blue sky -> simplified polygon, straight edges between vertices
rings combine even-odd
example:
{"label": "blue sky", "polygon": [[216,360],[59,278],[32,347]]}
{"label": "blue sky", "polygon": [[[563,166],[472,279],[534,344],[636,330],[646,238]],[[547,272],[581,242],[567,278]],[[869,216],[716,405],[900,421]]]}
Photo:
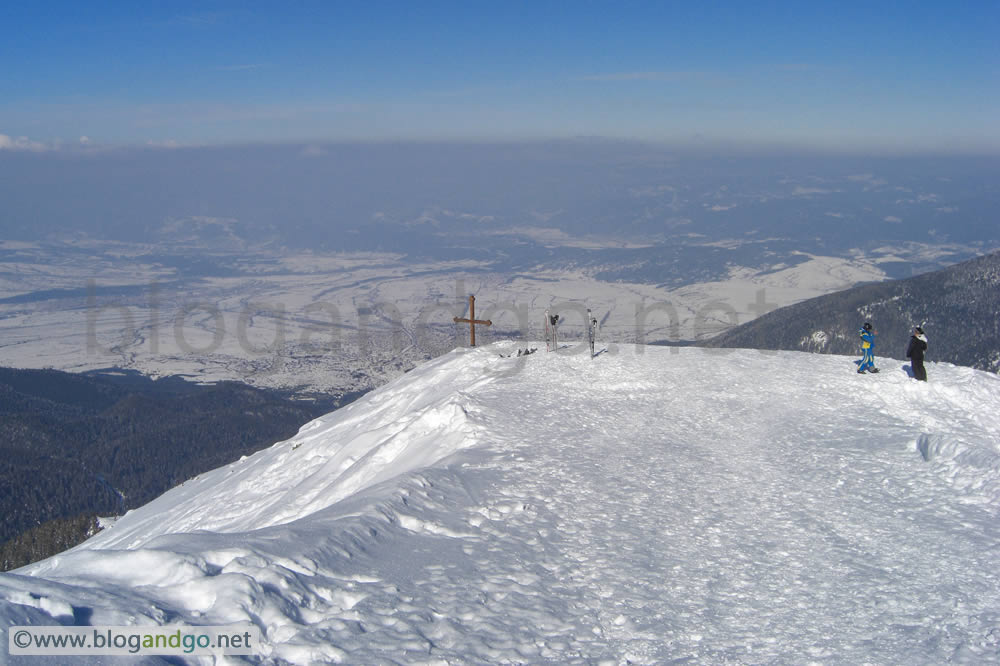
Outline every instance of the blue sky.
{"label": "blue sky", "polygon": [[726,140],[754,145],[785,144],[855,149],[1000,151],[1000,3],[992,2],[815,3],[719,2],[463,2],[5,3],[0,12],[0,148],[37,148],[88,142],[98,144],[201,144],[372,139],[511,139],[578,136],[599,136],[676,141]]}

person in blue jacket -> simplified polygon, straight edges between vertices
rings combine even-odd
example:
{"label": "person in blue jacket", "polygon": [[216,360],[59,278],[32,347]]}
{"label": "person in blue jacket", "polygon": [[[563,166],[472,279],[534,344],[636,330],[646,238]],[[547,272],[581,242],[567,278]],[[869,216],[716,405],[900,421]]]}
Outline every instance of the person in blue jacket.
{"label": "person in blue jacket", "polygon": [[873,373],[880,372],[874,365],[874,355],[873,355],[875,332],[870,322],[866,322],[859,331],[862,349],[862,357],[857,373],[862,374],[866,372]]}

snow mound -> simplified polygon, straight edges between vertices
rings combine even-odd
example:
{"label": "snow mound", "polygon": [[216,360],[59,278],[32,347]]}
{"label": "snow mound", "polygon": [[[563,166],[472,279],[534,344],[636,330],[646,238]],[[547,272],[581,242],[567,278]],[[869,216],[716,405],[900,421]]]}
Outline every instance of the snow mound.
{"label": "snow mound", "polygon": [[958,489],[967,492],[969,501],[976,501],[988,504],[996,505],[1000,496],[1000,450],[986,442],[968,441],[964,439],[935,434],[921,434],[914,444],[924,460],[943,469],[944,473]]}
{"label": "snow mound", "polygon": [[946,373],[940,378],[932,378],[931,383],[895,382],[886,391],[881,399],[885,403],[896,401],[895,410],[921,431],[910,445],[935,472],[952,484],[963,501],[989,506],[1000,515],[1000,393],[1000,379],[996,375],[943,364],[934,364],[931,371]]}
{"label": "snow mound", "polygon": [[269,663],[867,663],[985,663],[1000,661],[1000,377],[963,368],[929,362],[930,383],[911,380],[905,366],[884,362],[879,375],[857,375],[852,358],[795,353],[621,346],[603,349],[594,360],[578,346],[512,359],[513,343],[446,354],[342,409],[303,426],[294,438],[178,486],[71,551],[0,577],[0,630],[14,624],[256,624],[264,641],[254,661]]}
{"label": "snow mound", "polygon": [[159,535],[203,530],[224,533],[259,529],[287,523],[312,514],[378,484],[411,471],[432,465],[477,442],[477,428],[469,414],[478,409],[468,391],[491,380],[483,375],[483,358],[464,358],[460,352],[417,368],[399,381],[372,392],[344,408],[305,424],[296,436],[255,455],[192,479],[143,507],[128,513],[93,544],[100,548],[137,548]]}

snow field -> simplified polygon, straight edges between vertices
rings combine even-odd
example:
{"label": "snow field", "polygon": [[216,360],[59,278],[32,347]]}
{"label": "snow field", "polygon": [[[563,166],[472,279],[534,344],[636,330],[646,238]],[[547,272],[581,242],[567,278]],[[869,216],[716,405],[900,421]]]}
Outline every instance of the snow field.
{"label": "snow field", "polygon": [[901,365],[883,361],[880,375],[856,375],[851,358],[792,353],[617,346],[590,359],[579,344],[520,358],[500,358],[518,348],[512,343],[453,352],[302,428],[295,438],[177,487],[78,548],[0,578],[0,624],[257,624],[264,641],[259,659],[268,663],[780,663],[986,663],[1000,661],[1000,378],[985,373],[931,362],[927,385],[910,380]]}

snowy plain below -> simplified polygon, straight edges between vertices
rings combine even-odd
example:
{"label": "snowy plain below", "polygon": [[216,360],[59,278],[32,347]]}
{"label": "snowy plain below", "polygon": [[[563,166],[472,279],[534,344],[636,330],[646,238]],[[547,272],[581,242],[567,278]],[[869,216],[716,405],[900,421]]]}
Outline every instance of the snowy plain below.
{"label": "snowy plain below", "polygon": [[899,362],[885,360],[878,375],[857,375],[852,358],[798,353],[609,345],[592,360],[580,344],[518,358],[515,342],[458,350],[428,362],[346,407],[303,426],[296,436],[247,458],[189,480],[71,551],[0,577],[0,645],[11,625],[216,625],[250,621],[260,628],[263,644],[253,662],[384,664],[546,663],[615,664],[708,663],[923,664],[1000,662],[1000,377],[966,368],[928,362],[929,384],[913,381]]}
{"label": "snowy plain below", "polygon": [[[480,331],[481,340],[540,337],[544,311],[562,312],[564,330],[583,334],[585,306],[599,314],[605,338],[628,343],[703,339],[770,310],[866,282],[885,280],[890,266],[922,261],[927,254],[968,251],[957,247],[905,246],[846,257],[816,256],[795,252],[767,267],[750,268],[727,262],[720,276],[671,288],[635,279],[604,281],[596,275],[611,267],[537,266],[525,272],[498,269],[492,261],[415,261],[398,254],[365,252],[336,253],[240,251],[206,257],[194,267],[164,265],[156,260],[156,246],[98,242],[80,247],[0,242],[0,365],[22,368],[52,368],[78,373],[112,367],[136,370],[155,377],[179,374],[201,382],[237,380],[261,387],[338,394],[369,390],[401,375],[405,370],[468,341],[468,328],[454,325],[453,318],[468,315],[468,294],[477,294],[477,316],[494,321],[493,327]],[[223,275],[203,273],[205,264],[227,266]]]}

